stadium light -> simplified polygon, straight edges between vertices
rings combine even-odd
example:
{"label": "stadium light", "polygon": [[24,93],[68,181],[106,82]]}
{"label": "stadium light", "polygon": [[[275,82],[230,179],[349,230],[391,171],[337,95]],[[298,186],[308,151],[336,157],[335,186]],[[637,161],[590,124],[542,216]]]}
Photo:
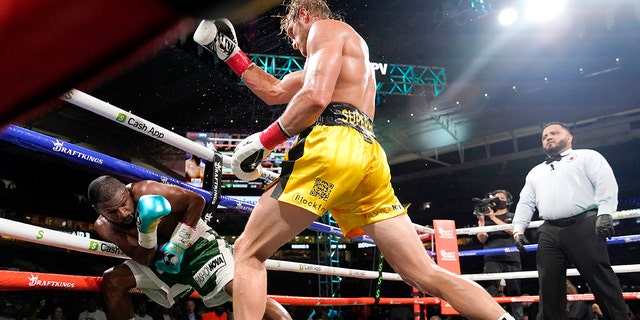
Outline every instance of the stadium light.
{"label": "stadium light", "polygon": [[499,13],[498,20],[501,25],[505,26],[509,26],[511,25],[517,20],[518,16],[518,12],[513,8],[505,8]]}
{"label": "stadium light", "polygon": [[525,17],[529,20],[535,22],[544,22],[552,19],[559,15],[564,9],[565,4],[566,0],[528,0],[525,13]]}

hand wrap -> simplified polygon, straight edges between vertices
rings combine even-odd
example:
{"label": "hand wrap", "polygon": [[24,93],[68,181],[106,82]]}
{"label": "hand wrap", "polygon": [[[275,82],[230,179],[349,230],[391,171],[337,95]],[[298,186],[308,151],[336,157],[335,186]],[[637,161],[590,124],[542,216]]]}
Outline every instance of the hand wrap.
{"label": "hand wrap", "polygon": [[196,239],[196,230],[190,226],[183,222],[182,222],[177,225],[169,242],[160,247],[158,253],[158,257],[155,263],[157,269],[168,273],[175,274],[180,273],[180,268],[184,255],[184,251],[190,247]]}

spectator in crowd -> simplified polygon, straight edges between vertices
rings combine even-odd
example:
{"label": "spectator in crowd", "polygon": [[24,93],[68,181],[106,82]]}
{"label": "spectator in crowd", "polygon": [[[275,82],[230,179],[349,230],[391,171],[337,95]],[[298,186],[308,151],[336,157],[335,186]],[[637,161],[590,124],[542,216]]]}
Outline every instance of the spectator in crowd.
{"label": "spectator in crowd", "polygon": [[202,320],[228,320],[228,313],[226,305],[221,305],[213,308],[209,308],[208,311],[202,314]]}
{"label": "spectator in crowd", "polygon": [[0,320],[16,320],[15,317],[17,311],[13,304],[7,301],[6,300],[0,308]]}
{"label": "spectator in crowd", "polygon": [[79,314],[78,320],[107,320],[105,312],[99,309],[98,306],[97,299],[94,297],[88,297],[86,304],[86,309]]}
{"label": "spectator in crowd", "polygon": [[392,307],[389,316],[388,320],[408,320],[412,319],[413,315],[413,313],[409,308],[409,307],[402,305],[398,306],[396,306]]}
{"label": "spectator in crowd", "polygon": [[48,316],[46,320],[63,320],[65,319],[63,311],[63,308],[60,306],[56,306],[53,310]]}
{"label": "spectator in crowd", "polygon": [[[574,301],[570,299],[567,302],[567,308],[566,306],[568,320],[594,320],[594,313],[592,308],[587,302],[583,301]],[[579,294],[578,290],[568,278],[566,281],[567,290],[567,294],[570,295]]]}
{"label": "spectator in crowd", "polygon": [[[538,303],[534,302],[533,298],[530,298],[525,301],[522,302],[523,310],[523,320],[535,320],[537,319],[538,311]],[[530,295],[525,293],[520,297],[529,297]]]}
{"label": "spectator in crowd", "polygon": [[202,320],[202,315],[199,314],[196,310],[196,303],[194,299],[186,299],[184,303],[184,308],[183,312],[179,313],[176,318],[176,320]]}
{"label": "spectator in crowd", "polygon": [[153,318],[148,313],[148,306],[146,301],[142,300],[140,300],[136,305],[134,319],[137,320],[153,320]]}

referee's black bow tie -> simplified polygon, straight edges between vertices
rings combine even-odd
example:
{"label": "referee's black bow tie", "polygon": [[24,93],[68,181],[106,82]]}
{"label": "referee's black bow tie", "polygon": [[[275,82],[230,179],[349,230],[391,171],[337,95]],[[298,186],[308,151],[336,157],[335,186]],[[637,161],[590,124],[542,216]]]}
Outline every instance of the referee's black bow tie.
{"label": "referee's black bow tie", "polygon": [[549,164],[555,161],[560,161],[562,158],[563,157],[559,154],[554,155],[556,156],[551,157],[547,157],[545,160],[545,164]]}

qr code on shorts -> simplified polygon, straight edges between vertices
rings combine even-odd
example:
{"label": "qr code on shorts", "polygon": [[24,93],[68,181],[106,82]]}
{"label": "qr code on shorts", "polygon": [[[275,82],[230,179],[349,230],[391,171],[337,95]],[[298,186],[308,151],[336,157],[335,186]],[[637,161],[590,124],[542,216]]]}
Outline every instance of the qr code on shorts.
{"label": "qr code on shorts", "polygon": [[334,186],[333,184],[318,178],[317,178],[311,191],[310,192],[310,196],[313,196],[324,201],[327,201]]}

